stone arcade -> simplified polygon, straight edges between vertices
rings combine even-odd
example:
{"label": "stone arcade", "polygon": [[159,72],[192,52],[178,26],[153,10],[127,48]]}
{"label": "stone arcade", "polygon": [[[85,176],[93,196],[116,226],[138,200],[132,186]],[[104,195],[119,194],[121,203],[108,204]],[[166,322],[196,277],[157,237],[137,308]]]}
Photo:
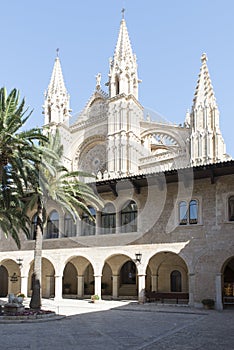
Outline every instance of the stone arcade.
{"label": "stone arcade", "polygon": [[[96,217],[96,225],[92,224],[85,214],[74,224],[71,218],[55,203],[49,203],[47,227],[44,234],[42,268],[42,296],[46,298],[83,298],[95,293],[104,298],[136,298],[143,303],[145,291],[189,293],[189,305],[201,308],[201,299],[214,298],[216,307],[221,310],[224,304],[234,302],[234,163],[227,154],[219,126],[219,114],[208,70],[206,54],[202,54],[200,71],[192,105],[191,112],[187,112],[183,126],[171,124],[146,111],[138,99],[138,91],[140,80],[138,76],[136,57],[132,50],[125,19],[122,18],[117,42],[113,57],[109,62],[108,83],[108,94],[101,89],[101,74],[97,73],[95,90],[81,113],[71,118],[68,92],[65,86],[59,56],[56,57],[50,82],[44,100],[44,124],[52,131],[59,129],[64,147],[64,164],[71,169],[83,170],[96,175],[96,181],[92,184],[103,200],[103,208],[93,208],[90,204],[90,210]],[[22,236],[22,247],[19,252],[11,240],[6,240],[1,232],[0,271],[0,296],[20,292],[30,296],[33,259],[35,211],[30,213],[33,233],[29,241]],[[23,261],[21,269],[17,263],[19,256]]]}

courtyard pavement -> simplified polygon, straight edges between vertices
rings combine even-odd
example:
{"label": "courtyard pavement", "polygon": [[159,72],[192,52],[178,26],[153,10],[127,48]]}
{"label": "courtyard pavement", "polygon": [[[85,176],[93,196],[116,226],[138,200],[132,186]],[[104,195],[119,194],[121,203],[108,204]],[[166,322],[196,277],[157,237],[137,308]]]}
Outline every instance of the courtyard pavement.
{"label": "courtyard pavement", "polygon": [[102,301],[92,304],[87,300],[78,300],[64,299],[59,302],[51,300],[43,300],[43,309],[49,309],[61,315],[67,316],[57,320],[50,320],[38,322],[0,324],[0,349],[35,350],[60,350],[64,349],[99,350],[118,350],[122,349],[141,350],[164,350],[189,350],[193,349],[216,350],[234,349],[234,309],[228,309],[221,312],[213,310],[201,310],[179,305],[158,305],[153,303],[140,305],[136,302],[130,301]]}

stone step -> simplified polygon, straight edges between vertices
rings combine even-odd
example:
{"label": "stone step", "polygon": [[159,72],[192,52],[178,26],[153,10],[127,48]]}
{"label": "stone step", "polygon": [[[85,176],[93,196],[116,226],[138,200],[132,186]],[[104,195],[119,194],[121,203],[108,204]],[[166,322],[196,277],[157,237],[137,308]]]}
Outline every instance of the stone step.
{"label": "stone step", "polygon": [[119,295],[122,296],[137,296],[137,288],[135,284],[122,284],[120,288],[119,289]]}

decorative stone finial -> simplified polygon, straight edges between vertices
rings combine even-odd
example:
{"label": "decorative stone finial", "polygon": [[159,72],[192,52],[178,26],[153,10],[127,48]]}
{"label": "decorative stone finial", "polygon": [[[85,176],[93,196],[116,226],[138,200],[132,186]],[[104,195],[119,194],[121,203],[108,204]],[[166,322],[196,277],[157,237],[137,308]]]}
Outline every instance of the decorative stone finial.
{"label": "decorative stone finial", "polygon": [[122,19],[126,18],[125,17],[125,9],[123,7],[121,11],[122,13]]}
{"label": "decorative stone finial", "polygon": [[98,73],[96,76],[96,90],[100,90],[101,86],[101,73]]}
{"label": "decorative stone finial", "polygon": [[59,55],[59,48],[57,48],[56,51],[56,56],[58,59]]}
{"label": "decorative stone finial", "polygon": [[206,53],[203,53],[201,57],[201,62],[204,63],[208,61],[208,59]]}

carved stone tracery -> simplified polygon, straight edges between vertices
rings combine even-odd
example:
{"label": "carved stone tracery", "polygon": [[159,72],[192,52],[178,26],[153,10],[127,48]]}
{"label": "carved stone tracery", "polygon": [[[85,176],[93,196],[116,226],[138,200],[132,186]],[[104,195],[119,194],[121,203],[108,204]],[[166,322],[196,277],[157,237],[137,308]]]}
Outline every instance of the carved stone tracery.
{"label": "carved stone tracery", "polygon": [[84,152],[78,162],[78,168],[89,173],[95,174],[95,175],[100,171],[103,173],[106,169],[106,165],[107,161],[106,156],[106,148],[105,144],[97,144],[86,152]]}

